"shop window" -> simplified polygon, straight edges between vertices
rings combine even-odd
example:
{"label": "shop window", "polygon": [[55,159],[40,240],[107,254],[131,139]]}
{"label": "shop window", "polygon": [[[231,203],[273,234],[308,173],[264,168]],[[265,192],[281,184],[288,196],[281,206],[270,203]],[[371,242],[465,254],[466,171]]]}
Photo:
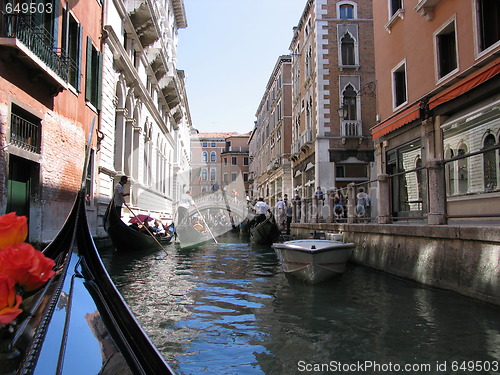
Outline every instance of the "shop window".
{"label": "shop window", "polygon": [[[498,184],[497,179],[498,168],[497,151],[495,150],[489,150],[491,151],[486,151],[483,155],[484,182],[484,188],[486,192],[493,191],[497,188]],[[495,144],[495,138],[491,133],[484,139],[484,149],[492,148]]]}

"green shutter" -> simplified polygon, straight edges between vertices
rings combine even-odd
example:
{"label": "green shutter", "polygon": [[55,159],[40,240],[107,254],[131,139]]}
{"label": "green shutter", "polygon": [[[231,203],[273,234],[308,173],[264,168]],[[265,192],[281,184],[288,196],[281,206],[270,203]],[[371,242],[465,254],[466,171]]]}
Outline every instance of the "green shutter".
{"label": "green shutter", "polygon": [[96,80],[97,80],[95,87],[97,98],[96,106],[97,110],[101,110],[102,96],[102,85],[103,63],[103,56],[102,52],[98,52],[97,55],[98,59],[97,74]]}
{"label": "green shutter", "polygon": [[81,24],[78,24],[77,48],[77,52],[76,71],[76,86],[77,92],[81,92],[81,67],[82,63],[83,37],[83,28]]}
{"label": "green shutter", "polygon": [[53,44],[54,50],[57,50],[59,41],[59,27],[60,7],[60,2],[57,0],[56,1],[52,1],[53,6],[53,10],[52,15],[54,17],[53,26],[54,27],[53,32],[53,39],[54,37]]}
{"label": "green shutter", "polygon": [[92,41],[90,37],[87,37],[87,44],[86,65],[86,70],[85,91],[85,100],[90,102],[92,98]]}

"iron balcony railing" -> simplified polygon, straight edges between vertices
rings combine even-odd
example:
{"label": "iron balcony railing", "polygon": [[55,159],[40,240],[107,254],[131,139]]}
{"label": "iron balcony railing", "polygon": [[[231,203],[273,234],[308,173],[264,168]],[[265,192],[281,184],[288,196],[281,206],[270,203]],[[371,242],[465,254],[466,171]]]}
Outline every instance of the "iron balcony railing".
{"label": "iron balcony railing", "polygon": [[60,50],[54,47],[52,35],[42,26],[33,22],[31,17],[27,17],[13,14],[2,14],[1,33],[0,37],[16,38],[23,44],[49,68],[67,83],[68,76],[68,60],[60,52]]}
{"label": "iron balcony railing", "polygon": [[35,153],[40,154],[41,136],[41,129],[40,124],[36,124],[29,121],[17,115],[13,114],[11,116],[11,135],[10,140],[11,144],[16,146],[27,151]]}

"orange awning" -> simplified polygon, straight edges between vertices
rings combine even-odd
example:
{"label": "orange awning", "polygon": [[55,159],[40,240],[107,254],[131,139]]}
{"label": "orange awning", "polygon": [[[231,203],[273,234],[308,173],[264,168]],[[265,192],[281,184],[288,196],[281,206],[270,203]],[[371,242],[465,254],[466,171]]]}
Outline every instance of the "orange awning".
{"label": "orange awning", "polygon": [[413,105],[376,126],[372,130],[372,136],[373,140],[381,137],[401,127],[406,124],[419,118],[420,116],[420,102],[418,102]]}
{"label": "orange awning", "polygon": [[459,82],[451,86],[445,90],[434,96],[429,101],[429,109],[432,109],[457,97],[467,92],[483,83],[496,75],[500,72],[500,61],[497,60],[490,64],[485,66]]}

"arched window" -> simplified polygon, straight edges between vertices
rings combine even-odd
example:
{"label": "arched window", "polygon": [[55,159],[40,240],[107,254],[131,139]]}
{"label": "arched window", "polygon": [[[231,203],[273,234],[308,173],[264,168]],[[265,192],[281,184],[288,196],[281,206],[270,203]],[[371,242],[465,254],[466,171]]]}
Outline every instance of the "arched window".
{"label": "arched window", "polygon": [[210,157],[210,161],[213,162],[217,161],[216,160],[216,153],[215,151],[211,151]]}
{"label": "arched window", "polygon": [[202,171],[202,179],[203,181],[207,181],[208,177],[208,172],[207,168],[203,168]]}
{"label": "arched window", "polygon": [[207,151],[203,151],[202,154],[202,161],[204,162],[208,162],[208,153]]}
{"label": "arched window", "polygon": [[[469,178],[468,167],[468,158],[458,159],[457,165],[458,167],[458,184],[459,194],[466,194],[468,191],[468,182]],[[461,156],[467,154],[468,150],[466,145],[462,144],[458,150],[458,156]]]}
{"label": "arched window", "polygon": [[353,19],[354,17],[354,6],[350,4],[341,4],[339,8],[340,12],[340,19]]}
{"label": "arched window", "polygon": [[[491,151],[486,151],[483,155],[484,182],[484,188],[486,192],[495,190],[498,184],[497,181],[497,155],[496,150],[489,150]],[[492,147],[495,145],[495,138],[491,133],[484,139],[483,145],[485,150]]]}
{"label": "arched window", "polygon": [[341,40],[341,47],[342,65],[347,66],[356,64],[355,59],[355,42],[351,35],[349,33],[345,33]]}
{"label": "arched window", "polygon": [[211,181],[215,181],[216,179],[216,170],[215,168],[211,168],[210,171],[210,179]]}
{"label": "arched window", "polygon": [[[445,164],[445,170],[447,182],[447,190],[448,196],[451,196],[455,194],[456,185],[455,180],[455,172],[454,163],[450,162]],[[450,159],[454,157],[454,152],[451,148],[446,151],[445,155],[445,159]]]}
{"label": "arched window", "polygon": [[343,98],[343,107],[347,109],[347,115],[344,120],[357,120],[357,99],[356,101],[357,94],[353,86],[349,84],[345,89],[342,94]]}

